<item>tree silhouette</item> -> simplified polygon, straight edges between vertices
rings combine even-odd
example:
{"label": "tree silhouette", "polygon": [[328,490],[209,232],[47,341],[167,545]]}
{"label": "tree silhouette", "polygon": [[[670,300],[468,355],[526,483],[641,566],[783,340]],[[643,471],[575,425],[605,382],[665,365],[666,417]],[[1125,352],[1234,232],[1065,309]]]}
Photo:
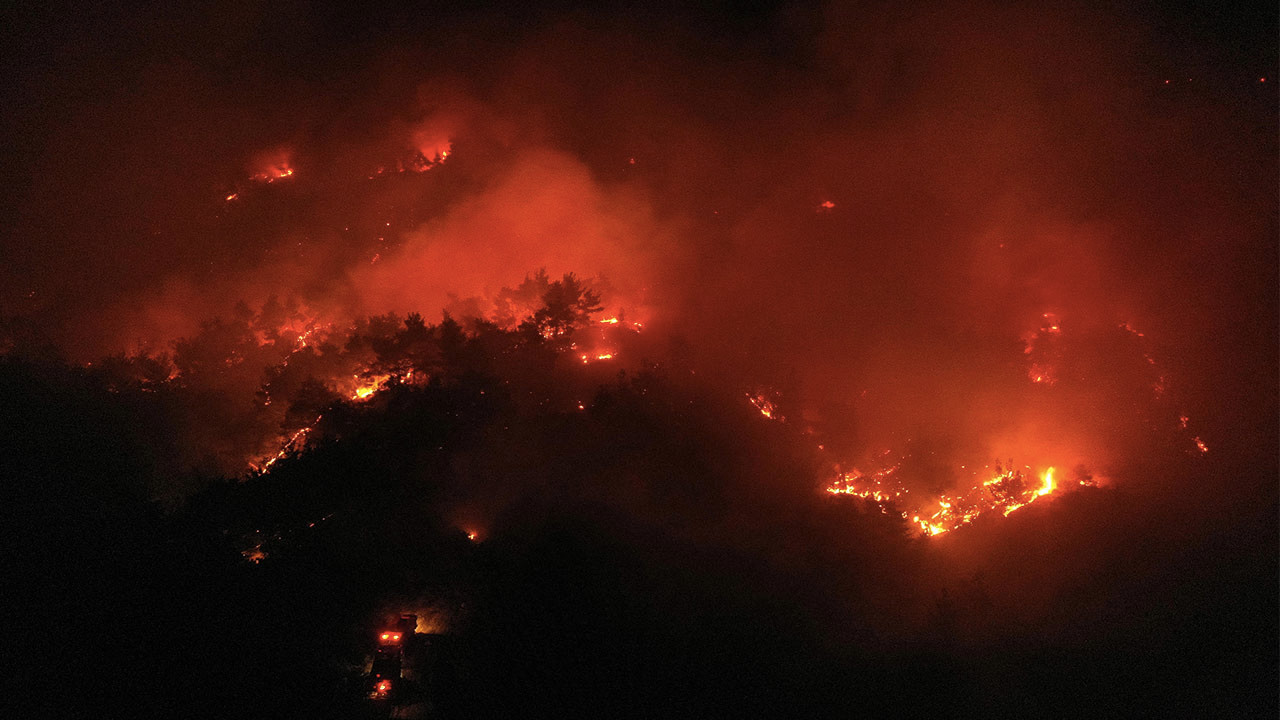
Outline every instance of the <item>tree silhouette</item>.
{"label": "tree silhouette", "polygon": [[531,276],[527,274],[521,284],[514,288],[503,287],[497,296],[493,316],[494,322],[503,327],[511,327],[517,325],[532,308],[536,307],[551,286],[551,281],[544,267]]}
{"label": "tree silhouette", "polygon": [[558,344],[569,345],[573,332],[589,323],[592,314],[602,309],[599,294],[589,289],[572,273],[566,273],[562,279],[551,283],[542,297],[543,306],[521,325],[522,331],[549,340],[556,340]]}

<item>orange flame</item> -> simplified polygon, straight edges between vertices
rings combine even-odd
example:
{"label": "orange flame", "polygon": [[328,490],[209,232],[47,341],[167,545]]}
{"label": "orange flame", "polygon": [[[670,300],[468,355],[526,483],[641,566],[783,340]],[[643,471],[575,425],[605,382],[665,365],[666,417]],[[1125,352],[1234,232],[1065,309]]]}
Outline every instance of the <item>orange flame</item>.
{"label": "orange flame", "polygon": [[[1055,468],[1050,466],[1041,473],[1039,487],[1025,488],[1021,471],[997,467],[994,475],[957,496],[942,495],[931,501],[910,503],[914,510],[898,512],[900,516],[917,526],[927,535],[934,536],[962,527],[988,511],[997,510],[1006,516],[1038,499],[1052,494],[1060,489],[1054,478]],[[868,474],[855,470],[840,475],[824,490],[831,495],[850,495],[874,503],[887,515],[891,507],[911,502],[913,497],[896,476],[901,465],[895,464],[883,470]],[[937,507],[936,512],[928,513],[925,507]],[[1082,480],[1081,485],[1090,484]]]}
{"label": "orange flame", "polygon": [[[370,397],[381,389],[383,385],[391,376],[388,374],[374,376],[364,383],[357,386],[350,396],[351,400],[363,400]],[[356,376],[358,381],[360,376]]]}

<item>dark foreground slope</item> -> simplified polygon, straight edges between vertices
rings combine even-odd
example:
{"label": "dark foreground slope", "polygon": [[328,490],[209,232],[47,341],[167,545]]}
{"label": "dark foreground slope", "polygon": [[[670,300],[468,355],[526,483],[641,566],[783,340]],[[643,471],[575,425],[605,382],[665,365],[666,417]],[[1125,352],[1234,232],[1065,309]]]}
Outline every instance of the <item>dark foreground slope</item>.
{"label": "dark foreground slope", "polygon": [[1158,490],[1086,489],[1003,519],[930,540],[914,537],[904,521],[821,494],[813,447],[789,425],[766,421],[741,397],[674,365],[618,374],[515,340],[490,363],[461,352],[427,384],[392,384],[365,403],[333,400],[310,448],[245,481],[188,478],[203,489],[175,506],[151,501],[166,435],[144,421],[158,412],[136,405],[151,393],[103,389],[87,372],[48,360],[1,360],[4,485],[6,706],[42,709],[59,717],[360,717],[375,711],[362,697],[358,680],[380,616],[415,611],[426,630],[447,636],[427,683],[430,714],[437,717],[842,717],[1152,715],[1274,715],[1277,659],[1276,505],[1272,462],[1150,462],[1127,471],[1166,476]]}

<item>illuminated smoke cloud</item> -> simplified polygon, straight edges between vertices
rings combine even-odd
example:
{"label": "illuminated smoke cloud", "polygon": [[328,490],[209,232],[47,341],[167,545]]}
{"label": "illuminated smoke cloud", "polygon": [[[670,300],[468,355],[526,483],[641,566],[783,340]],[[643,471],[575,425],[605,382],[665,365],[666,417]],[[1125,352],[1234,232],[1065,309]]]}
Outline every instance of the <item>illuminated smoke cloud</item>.
{"label": "illuminated smoke cloud", "polygon": [[[845,441],[865,454],[927,442],[955,467],[1008,459],[1056,466],[1110,462],[1139,440],[1109,394],[1147,399],[1153,381],[1110,336],[1122,322],[1143,328],[1182,411],[1220,426],[1274,405],[1274,394],[1232,390],[1234,400],[1216,408],[1212,376],[1267,377],[1274,363],[1255,352],[1275,339],[1274,328],[1249,318],[1273,281],[1274,187],[1274,139],[1228,102],[1237,73],[1258,90],[1254,69],[1232,67],[1175,90],[1164,82],[1171,53],[1138,13],[955,3],[927,10],[834,3],[760,16],[716,39],[679,40],[686,17],[548,14],[512,33],[487,16],[420,19],[429,32],[356,47],[339,59],[310,58],[315,77],[291,72],[314,27],[267,46],[256,60],[164,65],[160,39],[129,69],[137,91],[100,111],[74,107],[26,151],[34,169],[21,201],[5,308],[44,314],[71,355],[84,359],[116,349],[160,349],[243,300],[256,308],[272,295],[294,299],[322,322],[343,326],[372,313],[478,308],[537,269],[575,273],[609,287],[608,311],[643,313],[652,333],[678,338],[696,364],[732,377],[744,388],[773,387],[817,423],[844,425]],[[201,48],[201,34],[251,44],[248,18],[230,12],[212,26],[180,25],[175,32]],[[1063,324],[1061,343],[1043,336],[1042,320],[1051,314]]]}

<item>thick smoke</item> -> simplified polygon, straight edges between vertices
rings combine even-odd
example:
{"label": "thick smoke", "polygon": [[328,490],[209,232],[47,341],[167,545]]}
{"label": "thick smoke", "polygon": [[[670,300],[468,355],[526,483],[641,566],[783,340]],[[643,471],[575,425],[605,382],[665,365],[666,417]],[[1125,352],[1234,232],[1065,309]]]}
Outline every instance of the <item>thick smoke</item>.
{"label": "thick smoke", "polygon": [[[1027,393],[1010,391],[1023,339],[1051,312],[1083,345],[1125,322],[1149,335],[1194,417],[1229,424],[1275,409],[1274,360],[1275,172],[1266,53],[1224,50],[1205,29],[1197,37],[1175,16],[1084,6],[1030,10],[966,2],[914,10],[844,5],[738,15],[536,12],[502,22],[486,12],[377,15],[359,24],[368,34],[344,43],[332,35],[346,19],[297,10],[168,19],[24,67],[31,108],[10,111],[25,127],[17,151],[31,173],[13,194],[7,308],[46,317],[73,357],[164,347],[244,299],[256,308],[271,295],[295,298],[324,320],[342,324],[367,314],[465,308],[540,268],[603,279],[609,307],[653,316],[656,331],[680,337],[704,365],[741,373],[742,382],[781,386],[812,413],[856,410],[861,445],[888,445],[943,428],[980,457],[1028,451],[1000,437],[1024,435],[1050,411],[1068,425],[1110,412],[1104,392],[1083,404],[1027,409]],[[425,173],[398,173],[416,156],[432,161],[449,157]],[[287,167],[295,174],[267,184],[250,179]],[[1093,447],[1075,453],[1107,456],[1116,449]],[[721,29],[693,30],[716,17]]]}

